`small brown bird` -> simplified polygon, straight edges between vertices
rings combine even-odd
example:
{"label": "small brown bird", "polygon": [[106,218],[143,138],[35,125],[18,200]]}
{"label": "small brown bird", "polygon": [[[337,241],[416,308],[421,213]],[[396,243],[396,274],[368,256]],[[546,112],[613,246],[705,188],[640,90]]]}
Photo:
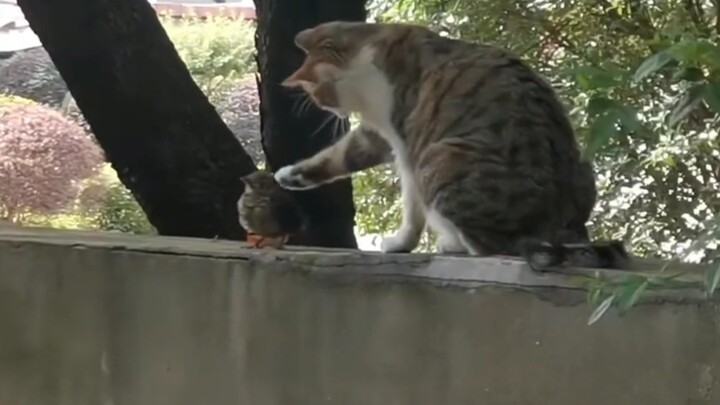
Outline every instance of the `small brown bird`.
{"label": "small brown bird", "polygon": [[268,246],[276,248],[282,248],[290,236],[299,232],[305,227],[307,219],[305,214],[292,193],[284,189],[276,182],[272,173],[267,171],[256,171],[241,178],[245,185],[245,189],[237,204],[240,224],[248,231],[248,241],[256,248]]}

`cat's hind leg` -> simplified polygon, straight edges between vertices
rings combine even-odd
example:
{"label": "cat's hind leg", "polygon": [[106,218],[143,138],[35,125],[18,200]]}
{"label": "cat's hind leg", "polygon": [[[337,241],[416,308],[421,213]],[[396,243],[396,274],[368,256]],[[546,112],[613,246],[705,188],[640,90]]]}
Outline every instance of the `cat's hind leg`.
{"label": "cat's hind leg", "polygon": [[[455,190],[450,189],[437,195],[430,207],[427,214],[429,226],[437,233],[440,253],[467,253],[473,256],[486,256],[500,254],[510,254],[506,248],[509,244],[511,238],[501,230],[488,228],[487,224],[492,224],[493,215],[488,215],[483,210],[482,203],[471,197],[468,192],[459,187]],[[463,204],[461,199],[469,199]]]}
{"label": "cat's hind leg", "polygon": [[436,234],[438,238],[437,245],[438,252],[442,254],[451,254],[468,253],[476,255],[475,249],[467,244],[464,237],[458,227],[449,220],[441,215],[437,210],[432,209],[427,212],[427,219],[428,225]]}

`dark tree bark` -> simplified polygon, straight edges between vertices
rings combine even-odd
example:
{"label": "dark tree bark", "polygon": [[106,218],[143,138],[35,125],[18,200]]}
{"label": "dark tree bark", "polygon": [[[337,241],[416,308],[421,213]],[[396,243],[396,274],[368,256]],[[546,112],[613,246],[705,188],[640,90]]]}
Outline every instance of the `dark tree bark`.
{"label": "dark tree bark", "polygon": [[161,25],[154,10],[146,0],[19,0],[18,4],[49,54],[121,180],[132,192],[159,233],[166,235],[242,239],[246,234],[238,223],[236,205],[243,186],[238,177],[255,169],[254,164],[193,80]]}
{"label": "dark tree bark", "polygon": [[[328,123],[329,114],[313,106],[299,112],[299,94],[282,88],[279,84],[302,64],[304,54],[294,45],[294,36],[303,29],[331,20],[364,21],[366,17],[365,0],[254,0],[258,22],[256,41],[258,52],[258,65],[261,75],[258,84],[261,103],[261,128],[263,136],[263,144],[269,167],[273,171],[311,155],[332,143],[338,136],[332,123]],[[350,180],[341,180],[314,190],[298,192],[298,197],[308,213],[311,223],[308,232],[295,238],[291,243],[313,246],[358,248],[353,231],[355,210],[352,198],[352,186]],[[345,120],[342,130],[347,129],[348,124]]]}

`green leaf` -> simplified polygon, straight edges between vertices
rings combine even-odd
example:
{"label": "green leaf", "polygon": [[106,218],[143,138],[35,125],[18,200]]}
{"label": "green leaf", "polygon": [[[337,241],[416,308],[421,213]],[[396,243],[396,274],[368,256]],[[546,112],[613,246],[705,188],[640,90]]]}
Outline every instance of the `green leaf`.
{"label": "green leaf", "polygon": [[[677,279],[681,277],[687,273],[684,272],[677,272],[679,273],[664,274],[656,276],[652,276],[647,278],[649,285],[656,287],[669,287],[674,285],[678,285]],[[664,269],[660,269],[661,273]],[[666,262],[666,266],[669,262]]]}
{"label": "green leaf", "polygon": [[688,81],[694,82],[701,81],[706,77],[702,69],[695,67],[686,67],[679,70],[673,75],[672,80],[673,82]]}
{"label": "green leaf", "polygon": [[698,42],[695,40],[684,40],[675,44],[667,49],[667,53],[673,58],[679,61],[686,62],[691,62],[696,61],[699,55]]}
{"label": "green leaf", "polygon": [[637,117],[637,112],[632,107],[620,106],[618,110],[617,114],[623,127],[624,131],[636,132],[640,132],[643,128],[642,124]]}
{"label": "green leaf", "polygon": [[702,96],[704,92],[705,84],[696,84],[689,89],[680,99],[673,108],[673,109],[669,115],[668,121],[668,125],[672,127],[676,125],[683,120],[699,105],[703,98]]}
{"label": "green leaf", "polygon": [[592,66],[581,66],[571,70],[571,73],[574,74],[577,85],[586,90],[593,90],[613,87],[618,85],[621,82],[616,74],[600,68]]}
{"label": "green leaf", "polygon": [[635,82],[639,82],[648,76],[660,70],[666,65],[674,59],[669,53],[665,51],[660,52],[655,54],[646,59],[638,68],[634,74],[633,79]]}
{"label": "green leaf", "polygon": [[586,143],[586,147],[584,153],[584,158],[589,159],[591,158],[608,143],[610,139],[618,133],[617,120],[617,115],[611,110],[600,116],[591,124],[590,131]]}
{"label": "green leaf", "polygon": [[603,290],[602,286],[603,285],[598,283],[598,284],[593,285],[588,292],[588,304],[594,307],[596,306],[601,295]]}
{"label": "green leaf", "polygon": [[704,283],[706,289],[706,293],[709,298],[713,297],[714,294],[720,284],[720,262],[715,267],[707,271],[705,278]]}
{"label": "green leaf", "polygon": [[587,108],[587,112],[590,118],[594,118],[602,114],[611,109],[616,107],[617,103],[614,101],[602,96],[592,96],[588,102]]}
{"label": "green leaf", "polygon": [[703,93],[703,98],[710,109],[711,109],[717,113],[720,113],[720,83],[716,82],[706,83]]}
{"label": "green leaf", "polygon": [[670,47],[667,51],[673,58],[691,65],[706,65],[712,67],[720,65],[720,47],[713,43],[706,40],[689,40],[682,41]]}
{"label": "green leaf", "polygon": [[612,305],[616,297],[614,294],[606,298],[593,312],[588,320],[588,325],[592,325],[598,321],[607,311]]}
{"label": "green leaf", "polygon": [[620,287],[617,292],[618,309],[621,315],[623,314],[628,310],[634,306],[637,302],[650,283],[649,279],[645,277],[637,276],[637,278]]}

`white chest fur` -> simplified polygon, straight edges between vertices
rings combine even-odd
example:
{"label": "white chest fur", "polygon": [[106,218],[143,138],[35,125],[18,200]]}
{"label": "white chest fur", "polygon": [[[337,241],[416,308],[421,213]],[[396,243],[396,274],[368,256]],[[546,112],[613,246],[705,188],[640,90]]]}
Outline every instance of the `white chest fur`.
{"label": "white chest fur", "polygon": [[409,180],[408,176],[412,177],[408,162],[406,148],[404,143],[392,123],[392,115],[394,104],[394,87],[385,73],[374,64],[376,50],[369,46],[365,46],[358,54],[349,65],[345,74],[345,78],[338,83],[338,93],[341,103],[349,109],[360,113],[363,125],[375,129],[390,145],[396,158],[400,177]]}

